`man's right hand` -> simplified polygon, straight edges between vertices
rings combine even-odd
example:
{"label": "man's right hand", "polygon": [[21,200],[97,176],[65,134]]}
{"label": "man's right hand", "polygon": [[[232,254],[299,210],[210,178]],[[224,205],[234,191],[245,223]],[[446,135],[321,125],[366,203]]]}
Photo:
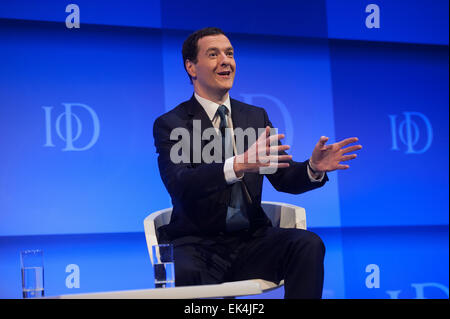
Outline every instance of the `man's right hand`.
{"label": "man's right hand", "polygon": [[233,166],[236,176],[239,178],[243,176],[245,172],[259,172],[261,168],[285,168],[289,167],[289,163],[284,162],[292,160],[292,155],[278,155],[280,151],[287,151],[290,147],[289,145],[279,145],[278,141],[285,137],[283,134],[270,135],[270,127],[267,126],[264,132],[260,135],[255,143],[249,147],[247,151],[241,154],[235,156]]}

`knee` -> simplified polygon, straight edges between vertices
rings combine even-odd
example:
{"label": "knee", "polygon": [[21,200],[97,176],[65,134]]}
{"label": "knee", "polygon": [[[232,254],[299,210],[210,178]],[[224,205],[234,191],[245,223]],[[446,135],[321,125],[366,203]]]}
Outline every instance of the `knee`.
{"label": "knee", "polygon": [[299,246],[313,253],[323,257],[325,254],[325,246],[323,241],[318,235],[314,233],[309,231],[305,231],[304,235],[299,238],[298,239]]}
{"label": "knee", "polygon": [[312,248],[323,256],[325,255],[325,245],[322,239],[317,234],[310,232],[310,237],[308,241],[308,243]]}
{"label": "knee", "polygon": [[326,251],[325,245],[322,239],[317,234],[313,233],[310,234],[312,234],[311,238],[312,236],[311,242],[314,247],[319,251],[322,252],[322,255],[325,255],[325,249]]}

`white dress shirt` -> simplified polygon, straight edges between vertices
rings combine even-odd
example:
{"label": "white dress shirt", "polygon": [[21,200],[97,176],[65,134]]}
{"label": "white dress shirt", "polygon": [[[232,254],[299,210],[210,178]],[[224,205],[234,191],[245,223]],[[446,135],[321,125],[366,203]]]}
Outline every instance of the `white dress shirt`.
{"label": "white dress shirt", "polygon": [[[216,103],[201,97],[196,93],[193,94],[197,100],[206,112],[213,125],[216,130],[219,130],[220,122],[220,118],[218,114],[217,115],[217,110],[221,104]],[[224,173],[225,179],[228,184],[231,184],[243,178],[243,176],[237,177],[234,170],[234,156],[225,160],[224,167]],[[227,97],[223,104],[227,107],[228,111],[227,119],[227,123],[229,128],[233,129],[233,125],[231,119],[231,106],[229,94],[227,94]],[[309,177],[312,182],[321,182],[324,176],[323,172],[317,179],[314,177],[308,166],[307,171]]]}

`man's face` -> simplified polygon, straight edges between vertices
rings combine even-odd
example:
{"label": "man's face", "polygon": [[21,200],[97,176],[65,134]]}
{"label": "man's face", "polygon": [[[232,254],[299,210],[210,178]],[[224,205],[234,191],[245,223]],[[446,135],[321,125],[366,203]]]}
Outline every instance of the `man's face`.
{"label": "man's face", "polygon": [[233,48],[228,38],[223,34],[218,35],[206,36],[198,40],[198,45],[197,64],[192,64],[188,67],[191,71],[190,74],[197,80],[193,82],[201,92],[217,94],[225,93],[232,88],[235,75],[236,64],[234,58],[234,53]]}

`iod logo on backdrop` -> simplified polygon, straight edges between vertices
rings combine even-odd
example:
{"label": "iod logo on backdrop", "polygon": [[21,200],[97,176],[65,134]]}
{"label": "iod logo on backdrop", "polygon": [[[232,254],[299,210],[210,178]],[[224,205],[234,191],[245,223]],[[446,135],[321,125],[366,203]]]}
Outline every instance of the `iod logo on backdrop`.
{"label": "iod logo on backdrop", "polygon": [[[44,147],[55,147],[53,140],[52,128],[54,127],[56,134],[61,140],[65,142],[65,146],[61,151],[84,151],[89,149],[98,141],[100,130],[100,126],[98,117],[95,111],[87,105],[79,103],[62,103],[64,106],[64,110],[54,120],[52,112],[53,108],[52,106],[43,106],[45,114],[45,132],[46,138]],[[81,138],[81,140],[76,145],[73,143]],[[65,121],[61,120],[65,117]]]}
{"label": "iod logo on backdrop", "polygon": [[431,145],[433,137],[432,127],[430,122],[424,114],[417,112],[403,112],[404,119],[399,121],[397,119],[398,115],[389,115],[391,124],[392,142],[392,150],[399,150],[399,142],[403,143],[407,148],[405,152],[407,154],[418,154],[423,153],[429,149]]}

